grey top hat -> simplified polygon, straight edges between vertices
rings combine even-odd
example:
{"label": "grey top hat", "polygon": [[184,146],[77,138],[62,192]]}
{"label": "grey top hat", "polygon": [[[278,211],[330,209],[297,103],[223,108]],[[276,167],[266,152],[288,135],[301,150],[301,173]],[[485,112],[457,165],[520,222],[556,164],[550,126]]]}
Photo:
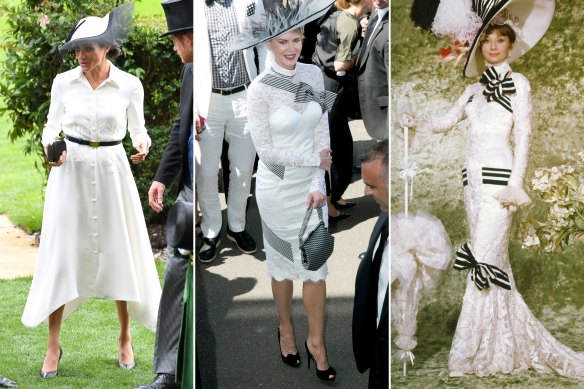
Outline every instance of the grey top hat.
{"label": "grey top hat", "polygon": [[120,5],[103,17],[99,17],[91,16],[80,19],[70,31],[68,37],[63,41],[63,45],[59,49],[60,54],[63,55],[69,50],[73,49],[78,45],[90,43],[101,43],[106,45],[116,43],[127,38],[133,25],[134,6],[132,2]]}
{"label": "grey top hat", "polygon": [[159,37],[163,37],[180,32],[193,31],[193,1],[204,1],[202,0],[164,0],[161,5],[162,5],[165,15],[167,23],[168,30]]}

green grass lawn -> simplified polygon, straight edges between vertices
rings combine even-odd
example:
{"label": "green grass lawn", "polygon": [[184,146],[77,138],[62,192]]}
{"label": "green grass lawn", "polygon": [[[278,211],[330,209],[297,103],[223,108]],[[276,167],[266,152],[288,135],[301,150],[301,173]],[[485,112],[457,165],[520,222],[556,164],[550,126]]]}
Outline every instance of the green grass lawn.
{"label": "green grass lawn", "polygon": [[[48,326],[43,324],[33,329],[24,328],[20,320],[27,299],[31,278],[0,281],[0,295],[2,299],[0,306],[0,316],[2,320],[0,328],[0,373],[16,381],[20,388],[34,389],[57,388],[129,388],[151,382],[153,378],[152,367],[154,333],[134,321],[131,326],[135,359],[138,367],[129,371],[121,370],[117,365],[117,348],[118,326],[115,302],[94,299],[81,306],[79,310],[62,323],[61,344],[63,351],[63,356],[59,366],[59,374],[56,378],[43,380],[39,376],[47,346]],[[164,262],[157,261],[158,272],[162,280]]]}

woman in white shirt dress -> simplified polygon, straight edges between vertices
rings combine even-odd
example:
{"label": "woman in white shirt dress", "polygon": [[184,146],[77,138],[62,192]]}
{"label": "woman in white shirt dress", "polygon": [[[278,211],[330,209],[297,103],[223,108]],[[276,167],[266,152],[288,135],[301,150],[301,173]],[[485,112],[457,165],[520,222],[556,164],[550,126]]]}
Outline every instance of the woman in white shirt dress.
{"label": "woman in white shirt dress", "polygon": [[89,297],[115,300],[120,328],[118,342],[119,368],[130,369],[135,366],[130,333],[130,317],[134,318],[151,330],[155,330],[161,290],[138,193],[121,140],[129,130],[133,145],[139,152],[130,158],[136,163],[144,161],[151,143],[144,126],[143,107],[143,88],[139,79],[116,68],[108,59],[120,52],[116,41],[125,33],[120,26],[127,25],[132,15],[130,2],[115,9],[103,18],[87,17],[79,22],[60,52],[74,50],[80,66],[57,76],[53,82],[50,108],[42,138],[44,149],[63,131],[68,148],[52,166],[47,185],[41,238],[36,269],[22,319],[24,326],[35,327],[45,320],[49,326],[48,348],[40,374],[44,378],[57,376],[59,361],[63,353],[59,336],[62,321],[71,314]]}

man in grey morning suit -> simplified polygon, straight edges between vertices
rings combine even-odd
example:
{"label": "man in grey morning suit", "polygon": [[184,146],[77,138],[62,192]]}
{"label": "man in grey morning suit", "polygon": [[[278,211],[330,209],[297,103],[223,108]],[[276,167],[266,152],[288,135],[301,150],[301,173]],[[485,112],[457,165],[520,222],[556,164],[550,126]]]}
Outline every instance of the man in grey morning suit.
{"label": "man in grey morning suit", "polygon": [[388,97],[389,45],[389,27],[388,18],[389,4],[388,0],[373,0],[374,10],[370,19],[361,50],[357,62],[356,70],[360,109],[366,130],[373,139],[380,140],[388,138]]}
{"label": "man in grey morning suit", "polygon": [[[193,186],[191,170],[194,116],[193,107],[193,0],[164,0],[162,4],[169,29],[162,37],[170,35],[175,50],[185,65],[182,70],[179,115],[173,126],[166,149],[162,158],[148,194],[149,204],[155,212],[162,212],[163,193],[166,187],[169,187],[180,173],[178,201],[193,202]],[[170,388],[181,387],[175,380],[175,373],[183,309],[183,294],[189,258],[180,254],[176,248],[168,246],[167,251],[167,260],[164,273],[164,284],[159,308],[153,365],[153,370],[157,375],[152,384],[138,387],[143,389],[150,388]]]}

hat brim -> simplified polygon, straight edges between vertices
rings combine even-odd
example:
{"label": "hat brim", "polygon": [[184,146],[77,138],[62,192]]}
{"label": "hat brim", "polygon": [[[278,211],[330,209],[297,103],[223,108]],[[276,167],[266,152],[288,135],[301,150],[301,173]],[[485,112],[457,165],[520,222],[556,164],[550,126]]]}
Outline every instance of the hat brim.
{"label": "hat brim", "polygon": [[551,24],[555,8],[555,0],[503,0],[493,7],[489,12],[477,34],[469,50],[469,54],[464,65],[463,74],[466,77],[477,77],[484,71],[486,64],[480,48],[480,44],[483,33],[496,16],[502,11],[506,9],[518,19],[517,28],[513,27],[516,34],[516,40],[509,54],[508,62],[510,63],[519,58],[536,45],[546,32]]}
{"label": "hat brim", "polygon": [[[330,8],[334,2],[334,0],[312,0],[309,2],[303,3],[302,6],[306,7],[303,11],[303,16],[292,22],[269,33],[267,32],[254,35],[248,31],[241,34],[233,41],[228,46],[229,50],[234,51],[247,49],[262,43],[303,26],[323,16]],[[253,30],[254,26],[249,29]]]}
{"label": "hat brim", "polygon": [[[133,25],[133,3],[129,2],[121,5],[115,8],[105,16],[101,18],[94,17],[90,18],[86,18],[78,22],[75,27],[71,30],[70,35],[62,46],[59,47],[59,52],[62,56],[68,51],[78,45],[96,43],[111,44],[118,42],[127,38]],[[105,19],[107,19],[107,24],[104,29],[102,25]],[[86,20],[85,24],[82,23]]]}
{"label": "hat brim", "polygon": [[159,38],[167,37],[167,36],[175,34],[184,32],[193,31],[193,26],[189,26],[191,27],[185,27],[171,30],[164,33],[159,36]]}

